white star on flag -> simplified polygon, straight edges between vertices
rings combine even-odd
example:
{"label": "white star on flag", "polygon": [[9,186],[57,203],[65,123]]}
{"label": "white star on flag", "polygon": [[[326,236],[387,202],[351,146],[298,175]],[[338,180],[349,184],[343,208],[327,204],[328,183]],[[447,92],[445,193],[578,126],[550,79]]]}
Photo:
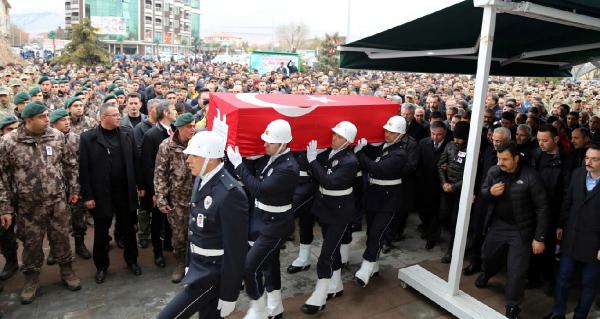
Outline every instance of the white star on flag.
{"label": "white star on flag", "polygon": [[326,97],[321,97],[309,96],[308,99],[310,101],[319,101],[321,103],[326,103],[324,104],[331,102],[338,102],[338,101],[331,99],[330,99]]}

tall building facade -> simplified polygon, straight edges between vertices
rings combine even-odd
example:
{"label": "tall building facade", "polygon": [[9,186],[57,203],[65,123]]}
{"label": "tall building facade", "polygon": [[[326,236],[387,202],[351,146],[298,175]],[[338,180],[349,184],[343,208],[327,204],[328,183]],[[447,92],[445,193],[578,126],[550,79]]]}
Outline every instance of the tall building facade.
{"label": "tall building facade", "polygon": [[89,18],[94,26],[98,29],[99,39],[107,45],[110,52],[115,53],[121,52],[121,47],[126,54],[159,54],[164,52],[175,53],[189,53],[193,47],[194,40],[200,37],[200,0],[65,0],[65,23],[67,28],[80,21],[84,17]]}
{"label": "tall building facade", "polygon": [[11,31],[10,16],[9,12],[11,7],[7,0],[2,0],[0,3],[0,37],[7,38],[10,36]]}

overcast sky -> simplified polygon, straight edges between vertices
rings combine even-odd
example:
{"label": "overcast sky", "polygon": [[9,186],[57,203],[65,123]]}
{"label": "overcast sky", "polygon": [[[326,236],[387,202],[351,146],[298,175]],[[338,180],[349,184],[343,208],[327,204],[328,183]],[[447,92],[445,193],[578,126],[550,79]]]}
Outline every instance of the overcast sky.
{"label": "overcast sky", "polygon": [[[424,14],[436,11],[442,8],[461,1],[462,0],[426,0],[412,1],[404,0],[400,1],[378,0],[304,0],[298,1],[264,0],[251,1],[245,0],[201,0],[201,35],[205,36],[216,31],[234,33],[246,38],[266,41],[270,40],[277,26],[291,22],[302,22],[309,26],[310,36],[320,36],[324,34],[338,31],[342,36],[347,34],[348,3],[350,3],[350,39],[358,39],[411,20]],[[12,13],[44,12],[49,11],[64,14],[64,0],[8,0],[12,7]],[[108,1],[122,1],[120,0],[104,0]]]}

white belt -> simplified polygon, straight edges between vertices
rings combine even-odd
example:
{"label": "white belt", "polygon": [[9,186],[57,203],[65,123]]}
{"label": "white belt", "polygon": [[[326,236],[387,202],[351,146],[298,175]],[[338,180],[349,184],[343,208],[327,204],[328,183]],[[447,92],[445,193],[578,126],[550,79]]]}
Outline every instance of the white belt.
{"label": "white belt", "polygon": [[358,177],[362,177],[363,176],[362,171],[358,171],[355,176]]}
{"label": "white belt", "polygon": [[391,186],[398,185],[402,184],[402,179],[388,180],[378,180],[380,179],[369,178],[370,185],[371,184],[373,184],[383,186]]}
{"label": "white belt", "polygon": [[299,176],[302,177],[307,177],[309,176],[307,171],[299,171]]}
{"label": "white belt", "polygon": [[190,248],[192,253],[207,257],[211,257],[220,256],[224,255],[224,250],[222,249],[206,249],[199,247],[192,243],[190,243]]}
{"label": "white belt", "polygon": [[267,205],[262,203],[257,200],[255,200],[255,207],[267,212],[274,213],[282,213],[292,209],[292,204],[290,204],[282,206],[277,206]]}
{"label": "white belt", "polygon": [[343,196],[352,194],[353,188],[350,188],[342,190],[328,190],[320,186],[319,185],[319,190],[321,194],[329,196]]}

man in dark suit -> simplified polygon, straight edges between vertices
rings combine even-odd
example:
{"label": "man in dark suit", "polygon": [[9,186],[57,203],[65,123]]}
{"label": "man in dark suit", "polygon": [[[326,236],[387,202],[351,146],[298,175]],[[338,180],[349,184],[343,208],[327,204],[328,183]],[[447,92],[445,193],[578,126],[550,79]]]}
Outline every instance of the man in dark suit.
{"label": "man in dark suit", "polygon": [[440,181],[437,172],[437,166],[440,156],[449,140],[447,138],[447,128],[440,120],[431,124],[430,129],[430,137],[422,139],[419,143],[419,163],[417,167],[416,175],[418,194],[416,206],[422,222],[422,235],[427,240],[426,249],[432,249],[440,238],[441,230],[438,213],[441,193]]}
{"label": "man in dark suit", "polygon": [[142,139],[141,160],[144,182],[144,187],[147,192],[147,196],[152,199],[151,212],[151,238],[153,249],[155,265],[161,268],[165,268],[166,262],[163,253],[163,243],[161,239],[161,233],[165,225],[165,240],[164,247],[170,246],[170,229],[165,215],[158,210],[155,203],[154,196],[154,173],[156,156],[161,142],[173,134],[173,130],[171,124],[176,120],[177,114],[174,103],[167,101],[162,101],[158,106],[156,111],[158,123],[144,134]]}
{"label": "man in dark suit", "polygon": [[407,123],[407,127],[406,134],[413,137],[417,143],[418,142],[427,136],[427,131],[424,126],[415,120],[415,112],[417,105],[410,103],[406,103],[401,106],[400,115],[405,118]]}
{"label": "man in dark suit", "polygon": [[94,235],[93,258],[97,271],[95,279],[98,284],[104,282],[109,264],[108,252],[109,244],[109,232],[114,214],[117,220],[116,224],[124,244],[124,257],[129,269],[136,275],[141,275],[141,270],[137,263],[138,255],[135,232],[136,216],[135,212],[138,206],[138,196],[144,197],[141,171],[135,167],[136,158],[134,137],[131,130],[119,126],[119,120],[120,114],[117,106],[112,104],[103,104],[100,109],[100,124],[94,129],[85,132],[81,135],[80,144],[79,163],[81,193],[84,206],[89,209],[94,219]]}
{"label": "man in dark suit", "polygon": [[556,235],[558,240],[561,240],[561,249],[562,255],[554,293],[554,304],[552,313],[544,318],[565,318],[567,300],[571,281],[576,269],[581,266],[581,293],[579,301],[574,311],[574,318],[586,318],[597,293],[600,276],[600,232],[600,217],[598,213],[600,209],[600,145],[592,144],[586,152],[585,161],[585,167],[576,168],[573,173],[570,184],[564,197],[559,225]]}

